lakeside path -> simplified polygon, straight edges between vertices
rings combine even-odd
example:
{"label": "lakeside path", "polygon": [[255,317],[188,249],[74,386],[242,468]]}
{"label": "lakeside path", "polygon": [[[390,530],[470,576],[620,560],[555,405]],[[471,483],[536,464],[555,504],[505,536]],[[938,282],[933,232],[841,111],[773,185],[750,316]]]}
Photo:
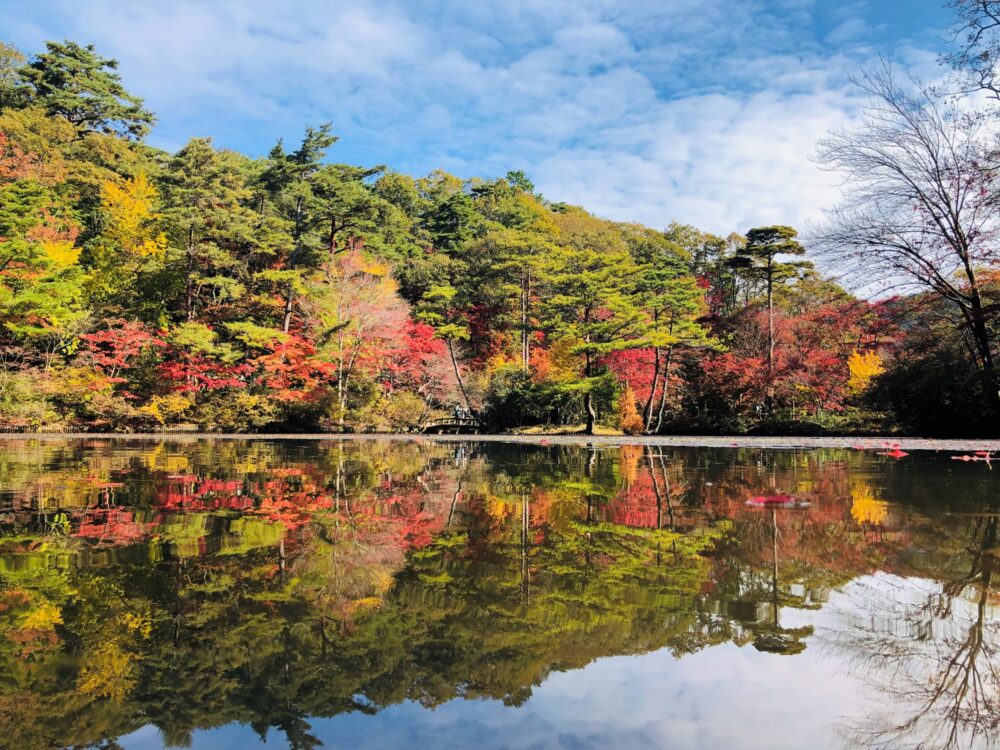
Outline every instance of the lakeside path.
{"label": "lakeside path", "polygon": [[783,449],[850,448],[881,451],[893,446],[905,451],[939,451],[960,452],[982,450],[1000,452],[1000,439],[962,439],[819,437],[711,436],[662,436],[510,435],[426,435],[391,433],[337,434],[330,433],[308,434],[164,433],[0,433],[0,440],[54,440],[73,439],[96,440],[192,442],[204,440],[285,440],[290,441],[385,440],[442,442],[499,442],[544,445],[596,445],[603,446],[636,445],[689,447]]}

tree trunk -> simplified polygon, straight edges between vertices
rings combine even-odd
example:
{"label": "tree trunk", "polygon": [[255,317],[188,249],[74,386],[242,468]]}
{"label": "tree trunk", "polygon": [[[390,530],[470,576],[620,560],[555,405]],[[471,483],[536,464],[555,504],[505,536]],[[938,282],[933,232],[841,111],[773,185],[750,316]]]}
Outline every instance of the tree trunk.
{"label": "tree trunk", "polygon": [[662,425],[669,383],[670,370],[672,361],[673,349],[672,344],[668,349],[664,370],[663,381],[663,385],[659,405],[656,426],[654,432],[658,434]]}
{"label": "tree trunk", "polygon": [[973,288],[970,313],[972,332],[979,358],[987,401],[995,411],[1000,411],[1000,393],[988,329],[986,323],[986,315],[978,289]]}
{"label": "tree trunk", "polygon": [[767,301],[768,325],[767,381],[766,409],[769,414],[773,412],[774,398],[774,368],[773,364],[775,343],[774,338],[773,293],[773,287],[772,256],[768,256],[767,273]]}
{"label": "tree trunk", "polygon": [[771,275],[769,269],[767,283],[767,300],[768,322],[768,342],[767,365],[769,380],[769,388],[771,375],[773,371],[774,339],[773,299],[773,287]]}
{"label": "tree trunk", "polygon": [[590,391],[590,385],[589,380],[592,375],[591,355],[589,351],[586,353],[585,368],[585,376],[588,380],[587,391],[584,397],[584,406],[586,414],[586,421],[585,434],[590,435],[594,435],[594,426],[596,419],[596,412],[593,403],[593,397]]}
{"label": "tree trunk", "polygon": [[293,284],[290,281],[286,290],[285,302],[282,323],[282,331],[287,334],[289,332],[291,319],[293,310],[294,294]]}
{"label": "tree trunk", "polygon": [[[301,237],[303,232],[302,221],[302,197],[296,199],[294,225],[293,233],[294,247],[288,263],[288,270],[292,270],[301,249]],[[289,332],[294,302],[294,294],[293,283],[289,281],[286,291],[284,308],[282,320],[282,330],[284,334]]]}
{"label": "tree trunk", "polygon": [[594,435],[594,428],[596,417],[596,412],[593,405],[593,399],[592,394],[587,392],[584,398],[584,406],[586,413],[586,421],[585,434],[590,435]]}
{"label": "tree trunk", "polygon": [[643,411],[644,431],[649,434],[651,427],[653,409],[653,405],[659,377],[660,365],[660,346],[654,347],[654,370],[649,394]]}
{"label": "tree trunk", "polygon": [[193,278],[194,268],[194,230],[191,226],[188,233],[187,250],[185,304],[185,315],[187,321],[192,321],[194,317],[194,282]]}
{"label": "tree trunk", "polygon": [[530,362],[530,349],[528,323],[529,318],[530,278],[530,272],[526,272],[522,277],[521,308],[521,331],[522,365],[524,369],[528,370]]}
{"label": "tree trunk", "polygon": [[464,385],[461,375],[454,349],[454,343],[453,339],[447,338],[449,353],[459,388],[470,414],[478,419],[478,416],[472,406]]}

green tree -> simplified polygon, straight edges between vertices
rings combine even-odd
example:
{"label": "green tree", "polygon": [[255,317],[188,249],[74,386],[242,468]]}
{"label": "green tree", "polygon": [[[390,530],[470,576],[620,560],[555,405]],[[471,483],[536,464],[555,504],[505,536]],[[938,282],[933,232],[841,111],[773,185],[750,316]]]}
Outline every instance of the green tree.
{"label": "green tree", "polygon": [[252,212],[243,204],[251,195],[242,179],[235,154],[215,150],[210,139],[191,139],[171,160],[163,187],[166,206],[163,215],[174,250],[179,252],[180,276],[183,280],[182,319],[193,322],[204,301],[214,305],[240,298],[245,290],[244,252],[254,245],[254,224]]}
{"label": "green tree", "polygon": [[[668,239],[666,235],[641,227],[628,227],[627,236],[634,257],[641,265],[641,271],[636,280],[636,304],[646,315],[644,345],[653,348],[653,371],[649,393],[645,398],[642,417],[645,432],[658,431],[662,424],[674,354],[676,347],[707,347],[713,344],[705,328],[698,321],[704,309],[704,293],[689,270],[690,257],[683,248]],[[658,407],[655,401],[658,389],[660,393]]]}
{"label": "green tree", "polygon": [[380,174],[384,167],[363,168],[340,164],[324,166],[313,175],[310,186],[315,200],[312,222],[322,237],[329,256],[335,255],[347,249],[347,242],[344,238],[359,240],[377,229],[376,221],[380,218],[383,200],[372,191],[366,181]]}
{"label": "green tree", "polygon": [[0,111],[9,108],[16,107],[23,103],[23,93],[17,89],[20,78],[19,70],[27,59],[16,47],[0,42]]}
{"label": "green tree", "polygon": [[[285,223],[289,238],[287,245],[276,259],[276,267],[264,276],[284,286],[284,306],[281,317],[281,328],[284,333],[289,331],[297,300],[305,293],[304,277],[310,270],[319,266],[324,259],[324,244],[317,233],[317,206],[320,200],[316,193],[314,182],[322,169],[327,149],[339,140],[331,132],[331,124],[325,123],[316,128],[308,127],[299,148],[289,154],[280,140],[268,155],[266,166],[259,180],[261,213],[272,211]],[[327,237],[327,247],[334,242],[337,229],[336,217],[332,217],[330,231]]]}
{"label": "green tree", "polygon": [[535,189],[534,183],[529,179],[523,170],[509,170],[506,175],[506,180],[513,189],[526,193],[533,193]]}
{"label": "green tree", "polygon": [[32,179],[20,179],[0,186],[0,317],[6,330],[16,341],[40,350],[47,368],[55,354],[70,354],[87,313],[82,288],[84,273],[78,263],[79,249],[74,245],[79,229],[72,210],[53,188]]}
{"label": "green tree", "polygon": [[38,55],[26,65],[19,68],[21,83],[19,88],[26,92],[28,101],[39,104],[51,115],[64,117],[82,133],[91,131],[113,134],[128,138],[142,138],[154,122],[154,115],[143,107],[143,101],[126,90],[117,71],[118,61],[98,55],[92,45],[82,46],[72,41],[56,42],[46,42],[47,52]]}
{"label": "green tree", "polygon": [[586,434],[592,434],[597,415],[593,396],[603,380],[599,371],[599,358],[612,352],[641,345],[640,339],[643,329],[641,312],[635,301],[636,286],[641,269],[635,262],[619,234],[597,225],[588,216],[569,238],[570,242],[556,246],[547,253],[540,268],[546,292],[542,301],[540,315],[545,329],[553,339],[565,341],[571,345],[571,351],[582,359],[582,379],[569,387],[583,394],[583,404],[586,414]]}
{"label": "green tree", "polygon": [[428,291],[418,308],[418,318],[434,327],[436,336],[446,342],[450,359],[458,386],[470,414],[477,415],[477,410],[472,406],[459,365],[456,349],[457,342],[469,340],[470,334],[468,324],[454,302],[458,291],[453,286],[436,286]]}

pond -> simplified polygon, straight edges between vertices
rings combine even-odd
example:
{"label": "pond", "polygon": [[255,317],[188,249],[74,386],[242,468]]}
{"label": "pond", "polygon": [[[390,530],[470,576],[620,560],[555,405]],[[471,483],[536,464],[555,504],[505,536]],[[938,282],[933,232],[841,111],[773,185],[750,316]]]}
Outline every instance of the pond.
{"label": "pond", "polygon": [[648,445],[557,445],[415,440],[130,440],[124,439],[0,439],[0,745],[13,748],[83,747],[620,748],[988,747],[1000,734],[1000,600],[992,573],[1000,551],[998,473],[988,460],[954,461],[951,452],[913,451],[897,458],[878,450],[689,448]]}

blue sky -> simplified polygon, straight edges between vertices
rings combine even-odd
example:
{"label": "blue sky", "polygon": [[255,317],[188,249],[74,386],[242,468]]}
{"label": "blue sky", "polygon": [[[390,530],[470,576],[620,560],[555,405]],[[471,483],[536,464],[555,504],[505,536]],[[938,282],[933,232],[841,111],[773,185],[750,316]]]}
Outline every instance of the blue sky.
{"label": "blue sky", "polygon": [[439,166],[464,176],[495,176],[523,168],[547,197],[581,204],[603,216],[661,227],[674,219],[723,233],[763,223],[801,223],[815,218],[836,199],[835,179],[810,162],[816,139],[856,118],[859,104],[847,77],[883,54],[928,78],[940,75],[934,59],[946,43],[949,17],[940,0],[670,0],[632,3],[609,0],[477,0],[473,2],[268,2],[253,0],[174,2],[0,0],[1,37],[31,54],[47,39],[69,38],[96,45],[103,54],[119,58],[125,83],[159,115],[151,143],[172,150],[192,136],[212,136],[218,145],[261,155],[280,137],[294,144],[306,125],[330,121],[341,138],[330,155],[336,161],[386,165],[418,175]]}

